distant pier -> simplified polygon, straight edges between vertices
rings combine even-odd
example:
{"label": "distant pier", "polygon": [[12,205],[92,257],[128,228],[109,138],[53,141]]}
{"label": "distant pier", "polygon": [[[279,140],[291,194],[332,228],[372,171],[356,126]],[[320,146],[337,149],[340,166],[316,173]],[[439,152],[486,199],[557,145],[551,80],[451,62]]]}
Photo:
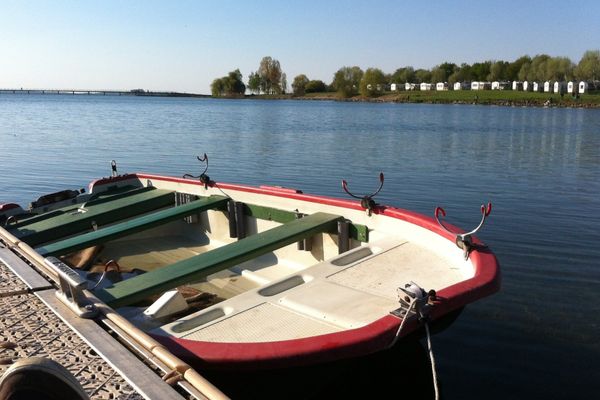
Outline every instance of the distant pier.
{"label": "distant pier", "polygon": [[92,90],[70,89],[0,89],[0,95],[5,94],[45,95],[94,95],[99,96],[139,96],[162,97],[212,97],[209,95],[181,92],[163,92],[147,91],[138,89],[129,91],[113,90]]}

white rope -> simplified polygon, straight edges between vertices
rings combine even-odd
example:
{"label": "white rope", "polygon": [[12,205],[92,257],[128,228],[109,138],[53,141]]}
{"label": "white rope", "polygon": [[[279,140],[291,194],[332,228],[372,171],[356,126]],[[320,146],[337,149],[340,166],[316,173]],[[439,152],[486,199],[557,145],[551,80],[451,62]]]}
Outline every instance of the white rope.
{"label": "white rope", "polygon": [[[435,400],[439,400],[439,390],[438,386],[435,360],[432,347],[430,331],[429,330],[429,326],[427,322],[424,323],[425,327],[427,340],[427,349],[430,359],[432,370],[433,385],[434,389],[435,396]],[[408,308],[396,333],[394,338],[388,347],[388,348],[392,348],[397,342],[400,337],[402,331],[406,321],[408,320],[410,312],[416,303],[417,299],[413,298],[409,304]]]}
{"label": "white rope", "polygon": [[425,322],[425,326],[427,339],[427,348],[431,363],[433,383],[435,396],[435,400],[439,400],[439,390],[438,386],[436,368],[434,356],[432,348],[430,333],[428,324],[429,323]]}
{"label": "white rope", "polygon": [[409,314],[412,309],[414,306],[417,300],[418,299],[414,298],[410,302],[407,310],[397,331],[394,338],[388,347],[388,348],[392,348],[395,345],[399,338],[406,321],[408,320]]}

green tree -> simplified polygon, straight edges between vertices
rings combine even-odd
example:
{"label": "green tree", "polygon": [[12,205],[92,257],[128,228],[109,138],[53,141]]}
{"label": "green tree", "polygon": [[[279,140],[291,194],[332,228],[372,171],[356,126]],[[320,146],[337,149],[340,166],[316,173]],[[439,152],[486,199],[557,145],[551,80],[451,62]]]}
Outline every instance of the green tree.
{"label": "green tree", "polygon": [[473,76],[470,65],[466,63],[462,63],[460,67],[457,67],[454,71],[448,78],[448,82],[451,84],[458,82],[468,82],[473,80]]}
{"label": "green tree", "polygon": [[230,72],[226,78],[224,78],[225,82],[225,90],[226,94],[230,96],[237,95],[241,95],[245,94],[246,88],[245,84],[244,84],[242,79],[243,77],[239,69]]}
{"label": "green tree", "polygon": [[474,63],[471,67],[471,72],[473,80],[481,81],[485,81],[490,73],[491,65],[491,61],[486,61],[482,63]]}
{"label": "green tree", "polygon": [[341,96],[345,97],[349,97],[353,95],[357,94],[360,83],[363,75],[363,71],[357,66],[351,67],[342,67],[334,74],[334,78],[332,84],[334,88]]}
{"label": "green tree", "polygon": [[593,80],[595,81],[600,80],[600,50],[589,50],[585,52],[574,71],[577,79],[584,80]]}
{"label": "green tree", "polygon": [[530,66],[527,76],[527,80],[534,81],[543,81],[548,79],[547,67],[548,63],[551,58],[548,54],[541,54],[535,56],[532,60]]}
{"label": "green tree", "polygon": [[295,77],[291,86],[292,86],[293,94],[296,96],[301,96],[305,94],[306,85],[310,82],[307,76],[303,74],[300,74]]}
{"label": "green tree", "polygon": [[212,96],[216,97],[225,96],[237,96],[245,94],[246,87],[242,80],[242,75],[238,68],[235,70],[230,72],[227,76],[220,78],[214,80],[211,85],[211,92]]}
{"label": "green tree", "polygon": [[310,80],[305,86],[305,92],[308,93],[315,93],[326,92],[327,90],[327,86],[323,81],[319,80]]}
{"label": "green tree", "polygon": [[419,69],[415,71],[415,77],[416,83],[427,83],[431,81],[431,77],[432,75],[430,71],[428,70],[423,69]]}
{"label": "green tree", "polygon": [[530,73],[531,67],[531,63],[529,62],[524,62],[521,66],[521,67],[518,73],[518,80],[523,81],[527,80]]}
{"label": "green tree", "polygon": [[382,93],[387,82],[384,73],[380,69],[374,68],[368,68],[364,73],[361,80],[359,85],[360,93],[364,96],[371,97]]}
{"label": "green tree", "polygon": [[222,78],[217,78],[216,80],[215,78],[211,84],[211,95],[214,97],[219,97],[223,95],[225,91],[225,85]]}
{"label": "green tree", "polygon": [[494,81],[507,80],[507,69],[510,63],[503,61],[496,61],[491,64],[490,68],[490,72],[487,78],[490,81]]}
{"label": "green tree", "polygon": [[553,57],[549,59],[546,65],[546,80],[559,81],[565,81],[573,79],[573,74],[575,66],[571,60],[567,57]]}
{"label": "green tree", "polygon": [[261,60],[259,68],[257,72],[261,78],[260,87],[262,92],[266,94],[280,94],[285,91],[285,86],[287,86],[287,82],[285,82],[285,77],[282,71],[279,61],[268,56],[266,56]]}
{"label": "green tree", "polygon": [[251,72],[248,79],[248,88],[252,93],[259,94],[260,92],[261,87],[262,83],[261,82],[261,78],[258,72]]}
{"label": "green tree", "polygon": [[405,83],[411,83],[415,81],[415,69],[411,66],[401,68],[397,69],[392,75],[390,81],[392,83],[398,83],[396,84]]}
{"label": "green tree", "polygon": [[524,64],[531,64],[531,58],[526,55],[519,58],[513,62],[508,64],[506,71],[506,79],[512,81],[521,80],[525,80],[520,78],[519,79],[519,74]]}
{"label": "green tree", "polygon": [[433,68],[431,72],[431,81],[436,83],[439,82],[447,82],[449,77],[452,75],[457,68],[456,64],[446,62]]}

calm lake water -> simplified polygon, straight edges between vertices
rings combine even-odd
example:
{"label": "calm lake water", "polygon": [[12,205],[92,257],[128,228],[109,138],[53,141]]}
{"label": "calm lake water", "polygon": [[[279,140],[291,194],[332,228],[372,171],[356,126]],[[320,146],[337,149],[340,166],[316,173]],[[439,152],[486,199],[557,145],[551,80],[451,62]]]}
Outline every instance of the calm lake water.
{"label": "calm lake water", "polygon": [[[307,192],[344,197],[339,181],[346,178],[352,191],[366,193],[377,187],[379,171],[385,172],[385,186],[378,201],[432,215],[436,205],[444,206],[451,222],[466,229],[478,223],[480,203],[491,201],[494,207],[490,218],[479,237],[493,249],[502,265],[502,292],[469,306],[452,327],[432,338],[444,399],[554,398],[558,399],[597,398],[600,388],[600,110],[521,108],[458,105],[374,104],[309,101],[277,101],[35,95],[0,95],[0,202],[16,201],[24,205],[41,194],[66,188],[82,188],[94,177],[110,175],[109,160],[116,159],[120,172],[142,171],[176,175],[202,172],[195,156],[208,153],[210,161],[209,175],[216,181],[291,186]],[[407,364],[420,361],[398,357],[385,360],[386,382],[399,397],[411,375]],[[361,385],[373,384],[363,378]]]}

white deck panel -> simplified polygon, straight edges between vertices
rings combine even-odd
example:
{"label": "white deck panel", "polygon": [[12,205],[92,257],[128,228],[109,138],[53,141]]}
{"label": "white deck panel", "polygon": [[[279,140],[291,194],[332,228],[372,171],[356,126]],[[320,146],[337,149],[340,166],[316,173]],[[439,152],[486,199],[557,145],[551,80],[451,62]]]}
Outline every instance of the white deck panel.
{"label": "white deck panel", "polygon": [[270,303],[263,303],[257,306],[195,331],[182,337],[190,340],[216,342],[266,342],[296,339],[341,331],[343,328],[302,315]]}
{"label": "white deck panel", "polygon": [[397,301],[398,297],[397,289],[412,281],[427,290],[433,289],[439,290],[464,280],[466,272],[457,265],[411,242],[407,242],[381,253],[372,258],[367,259],[341,271],[326,277],[327,281],[332,282],[358,290]]}
{"label": "white deck panel", "polygon": [[345,329],[357,328],[373,322],[399,306],[397,298],[392,300],[347,287],[321,280],[317,280],[301,287],[280,299],[279,303],[290,309],[323,321],[329,322]]}

